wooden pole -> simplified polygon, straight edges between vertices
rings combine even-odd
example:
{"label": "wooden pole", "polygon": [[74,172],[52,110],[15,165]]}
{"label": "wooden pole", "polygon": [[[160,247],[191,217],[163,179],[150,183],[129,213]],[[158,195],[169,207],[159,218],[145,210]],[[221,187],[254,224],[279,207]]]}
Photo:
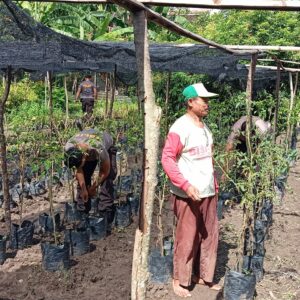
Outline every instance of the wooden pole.
{"label": "wooden pole", "polygon": [[247,152],[250,159],[252,159],[251,135],[252,129],[252,109],[253,87],[254,75],[256,67],[257,59],[257,54],[252,54],[251,60],[251,64],[249,69],[247,82],[246,95],[246,110],[247,114],[246,127],[246,138]]}
{"label": "wooden pole", "polygon": [[52,138],[53,126],[53,101],[52,84],[52,72],[48,71],[47,73],[49,88],[49,104],[50,120],[50,134]]}
{"label": "wooden pole", "polygon": [[67,79],[65,75],[64,78],[64,89],[65,93],[66,107],[66,119],[70,118],[69,117],[69,99],[67,87]]}
{"label": "wooden pole", "polygon": [[166,121],[165,125],[166,131],[168,128],[168,110],[170,94],[170,86],[171,76],[171,72],[168,72],[167,78],[166,89],[165,106],[165,117]]}
{"label": "wooden pole", "polygon": [[108,96],[109,98],[108,89],[109,84],[108,79],[108,73],[105,73],[105,115],[107,118],[108,110]]}
{"label": "wooden pole", "polygon": [[277,61],[277,70],[276,85],[275,96],[276,100],[274,116],[273,131],[273,142],[275,143],[276,141],[277,131],[278,113],[280,101],[280,74],[281,76],[280,69],[280,63],[281,62]]}
{"label": "wooden pole", "polygon": [[12,79],[12,70],[10,66],[6,70],[5,83],[5,87],[4,92],[1,98],[0,107],[0,149],[1,155],[0,159],[2,171],[3,195],[4,200],[5,220],[7,234],[11,233],[11,217],[10,204],[9,183],[8,172],[7,168],[6,149],[6,139],[4,129],[4,125],[5,105],[9,95]]}
{"label": "wooden pole", "polygon": [[293,73],[289,72],[290,91],[290,104],[288,113],[287,124],[286,143],[286,149],[288,149],[290,148],[291,138],[292,128],[291,121],[291,117],[294,106],[294,100],[295,98],[298,81],[298,73],[296,73],[295,84],[295,88],[293,84],[293,79],[292,74]]}
{"label": "wooden pole", "polygon": [[111,88],[111,98],[109,110],[108,115],[109,118],[112,118],[113,108],[114,103],[115,99],[116,82],[116,71],[115,69],[113,75],[112,73]]}
{"label": "wooden pole", "polygon": [[150,233],[155,193],[155,188],[157,184],[157,166],[158,154],[159,128],[161,113],[161,109],[156,105],[151,73],[148,37],[147,36],[147,20],[145,11],[141,10],[132,12],[134,29],[134,38],[136,54],[139,92],[138,94],[139,100],[144,106],[144,137],[145,141],[144,158],[144,165],[143,172],[144,176],[143,189],[139,217],[139,226],[136,231],[133,257],[131,297],[132,300],[141,300],[145,299],[146,287],[148,276],[148,256],[150,240]]}

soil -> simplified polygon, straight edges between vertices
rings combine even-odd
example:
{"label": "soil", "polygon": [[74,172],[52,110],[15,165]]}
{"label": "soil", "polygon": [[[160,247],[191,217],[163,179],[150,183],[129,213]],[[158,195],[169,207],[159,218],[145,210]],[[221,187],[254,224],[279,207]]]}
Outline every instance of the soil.
{"label": "soil", "polygon": [[[9,257],[0,268],[0,300],[65,300],[72,299],[91,300],[130,299],[131,279],[131,265],[133,250],[135,229],[137,225],[136,218],[131,225],[123,230],[114,229],[111,235],[102,240],[91,242],[91,252],[79,257],[72,257],[72,267],[67,271],[50,273],[43,270],[41,264],[41,253],[39,241],[37,235],[36,244],[27,249],[20,250],[16,253],[9,253]],[[283,201],[275,206],[273,224],[270,231],[270,239],[266,242],[265,273],[263,280],[257,284],[257,300],[300,300],[300,203],[297,198],[300,193],[300,160],[291,168],[288,180],[288,190]],[[227,207],[224,213],[224,217],[220,222],[220,236],[217,267],[215,275],[215,280],[223,285],[226,268],[234,268],[236,261],[236,252],[242,215],[240,207],[236,205],[232,207]],[[37,215],[49,209],[49,203],[46,195],[32,200],[26,200],[22,218],[34,220]],[[175,296],[171,287],[171,280],[164,284],[149,283],[147,287],[147,299],[161,299],[168,300],[181,298]],[[192,295],[191,299],[203,299],[207,300],[222,299],[221,294],[202,286],[194,286],[191,291]],[[173,215],[167,202],[163,210],[164,236],[172,236]],[[56,191],[56,209],[61,210],[63,202],[67,200],[67,188],[61,188]],[[153,221],[153,231],[151,243],[151,247],[156,247],[158,231],[156,227],[158,208],[156,203]],[[13,219],[18,220],[16,213]]]}

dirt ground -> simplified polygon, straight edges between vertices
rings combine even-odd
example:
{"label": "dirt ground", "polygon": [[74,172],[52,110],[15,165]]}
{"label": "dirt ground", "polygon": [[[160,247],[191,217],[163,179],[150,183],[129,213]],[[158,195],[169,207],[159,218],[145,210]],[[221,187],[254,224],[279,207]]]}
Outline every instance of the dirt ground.
{"label": "dirt ground", "polygon": [[[66,300],[70,299],[91,300],[130,299],[131,271],[131,264],[134,240],[134,235],[137,219],[132,224],[124,230],[114,230],[112,234],[103,240],[91,242],[91,252],[82,256],[72,258],[72,267],[67,271],[53,273],[44,271],[41,266],[41,256],[40,245],[37,240],[35,245],[27,249],[19,250],[16,254],[10,253],[8,258],[0,268],[0,300]],[[300,202],[298,198],[300,191],[300,160],[291,169],[288,181],[288,190],[282,203],[275,206],[274,213],[274,220],[271,230],[271,237],[266,243],[266,254],[264,266],[265,272],[264,279],[257,286],[257,300],[300,300]],[[215,280],[223,284],[226,267],[234,267],[236,260],[235,254],[241,221],[241,210],[237,207],[227,208],[220,223],[220,237],[217,266]],[[163,284],[157,284],[149,282],[147,290],[147,299],[161,299],[165,300],[180,299],[173,294],[170,282]],[[36,199],[28,200],[25,206],[24,214],[25,218],[35,219],[38,214],[48,208],[49,204],[45,195]],[[192,287],[192,299],[202,299],[207,300],[222,299],[221,293],[214,292],[205,287]],[[167,202],[163,210],[165,235],[172,234],[173,216]],[[56,205],[58,209],[62,207],[61,203],[68,200],[66,190],[62,188],[56,191]],[[153,248],[157,241],[156,217],[157,209],[155,209],[153,223],[153,235],[151,245]]]}

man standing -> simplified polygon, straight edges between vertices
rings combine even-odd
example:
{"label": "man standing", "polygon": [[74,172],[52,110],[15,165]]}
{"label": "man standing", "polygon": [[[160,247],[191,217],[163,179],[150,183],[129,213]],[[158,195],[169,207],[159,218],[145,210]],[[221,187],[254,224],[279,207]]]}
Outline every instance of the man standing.
{"label": "man standing", "polygon": [[217,204],[217,184],[215,179],[212,154],[213,146],[213,139],[210,131],[202,119],[208,115],[209,110],[208,99],[218,95],[208,92],[202,83],[197,83],[184,89],[183,93],[187,109],[186,114],[175,121],[169,131],[162,154],[162,165],[171,182],[171,198],[175,215],[177,219],[177,224],[175,236],[174,251],[173,289],[176,294],[182,297],[187,297],[191,296],[187,288],[192,282],[209,286],[213,289],[218,290],[222,288],[213,282],[214,272],[216,263],[218,240],[218,224],[216,208]]}
{"label": "man standing", "polygon": [[96,87],[92,81],[92,76],[90,75],[86,75],[84,80],[79,86],[78,90],[76,94],[75,100],[78,100],[79,96],[82,104],[82,109],[83,113],[89,115],[87,116],[91,116],[93,112],[95,100],[97,99],[97,91]]}
{"label": "man standing", "polygon": [[[99,186],[100,188],[100,199],[99,208],[102,213],[106,213],[109,226],[112,222],[114,217],[114,198],[113,181],[116,176],[116,149],[113,144],[113,139],[109,134],[105,132],[102,134],[98,131],[94,129],[85,129],[78,133],[67,142],[64,148],[65,152],[65,165],[71,168],[76,167],[76,178],[78,182],[76,199],[77,205],[77,209],[88,213],[91,208],[91,197],[95,196]],[[92,184],[92,177],[97,165],[99,163],[99,174],[94,182]]]}

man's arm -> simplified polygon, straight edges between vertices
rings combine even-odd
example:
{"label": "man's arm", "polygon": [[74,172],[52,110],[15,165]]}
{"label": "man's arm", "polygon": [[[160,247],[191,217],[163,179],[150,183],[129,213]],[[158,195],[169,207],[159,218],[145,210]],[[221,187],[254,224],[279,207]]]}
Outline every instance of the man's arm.
{"label": "man's arm", "polygon": [[76,170],[76,178],[80,187],[81,191],[81,196],[84,202],[87,202],[88,200],[88,196],[89,196],[85,181],[84,177],[84,173],[82,167],[81,167]]}
{"label": "man's arm", "polygon": [[95,196],[98,186],[100,186],[103,182],[108,176],[110,172],[110,161],[111,160],[107,159],[102,162],[100,167],[99,174],[97,178],[93,183],[91,187],[88,189],[88,193],[91,197]]}
{"label": "man's arm", "polygon": [[81,92],[81,85],[79,85],[76,95],[75,100],[78,100],[79,97]]}
{"label": "man's arm", "polygon": [[173,184],[181,189],[187,193],[188,197],[194,200],[199,200],[200,197],[198,189],[191,185],[184,177],[180,171],[177,162],[177,158],[181,153],[183,149],[183,146],[180,140],[180,136],[176,133],[172,132],[168,134],[162,154],[162,165],[166,173]]}

